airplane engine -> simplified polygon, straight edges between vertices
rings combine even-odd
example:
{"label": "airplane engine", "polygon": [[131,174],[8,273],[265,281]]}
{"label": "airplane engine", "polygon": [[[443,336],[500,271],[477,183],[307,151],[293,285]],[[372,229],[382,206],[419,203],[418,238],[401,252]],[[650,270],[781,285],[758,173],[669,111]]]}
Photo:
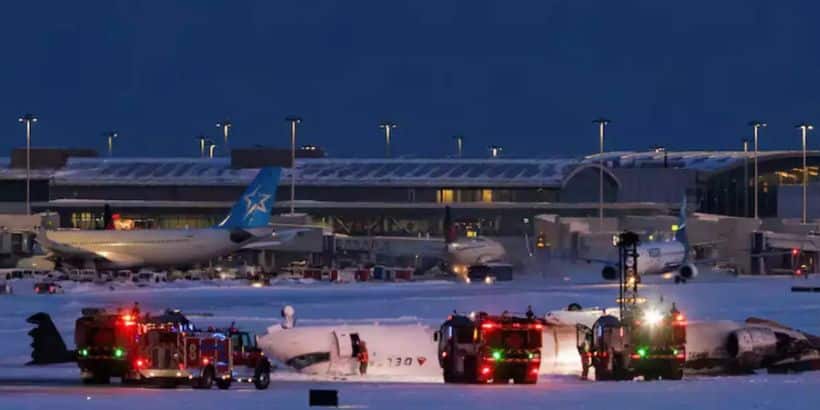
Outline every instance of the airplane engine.
{"label": "airplane engine", "polygon": [[681,266],[678,272],[680,276],[685,279],[691,279],[697,276],[699,272],[697,267],[693,264],[689,263]]}
{"label": "airplane engine", "polygon": [[777,337],[774,331],[768,328],[758,327],[747,327],[730,332],[727,344],[727,351],[736,361],[738,367],[750,370],[760,368],[768,360],[774,357],[777,353]]}
{"label": "airplane engine", "polygon": [[617,279],[617,269],[615,266],[607,265],[602,270],[602,277],[606,280],[613,280]]}

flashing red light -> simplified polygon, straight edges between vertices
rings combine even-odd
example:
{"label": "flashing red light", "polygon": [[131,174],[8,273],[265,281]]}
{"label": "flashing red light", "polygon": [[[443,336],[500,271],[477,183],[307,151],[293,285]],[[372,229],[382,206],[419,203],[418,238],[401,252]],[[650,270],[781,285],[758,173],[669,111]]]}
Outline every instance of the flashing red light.
{"label": "flashing red light", "polygon": [[679,353],[674,357],[679,360],[685,360],[686,356],[685,353]]}
{"label": "flashing red light", "polygon": [[496,327],[497,326],[495,323],[491,322],[486,322],[481,324],[482,329],[492,329]]}
{"label": "flashing red light", "polygon": [[792,252],[792,256],[795,256],[799,255],[799,249],[795,248],[793,248],[791,254]]}
{"label": "flashing red light", "polygon": [[681,322],[685,320],[685,316],[681,313],[679,313],[675,316],[675,320],[679,322]]}
{"label": "flashing red light", "polygon": [[639,360],[642,357],[638,354],[633,353],[633,354],[630,355],[631,359]]}
{"label": "flashing red light", "polygon": [[532,327],[537,330],[542,330],[543,328],[543,324],[539,323],[535,323],[537,324],[533,324]]}
{"label": "flashing red light", "polygon": [[801,276],[803,274],[802,269],[796,269],[795,271],[795,275],[797,276]]}
{"label": "flashing red light", "polygon": [[210,361],[209,358],[205,357],[202,360],[202,364],[204,365],[208,365]]}
{"label": "flashing red light", "polygon": [[448,354],[446,353],[448,352],[444,351],[441,354],[442,358],[446,358]]}
{"label": "flashing red light", "polygon": [[135,363],[135,364],[137,368],[141,368],[145,367],[146,363],[146,361],[142,359],[137,359]]}
{"label": "flashing red light", "polygon": [[491,367],[487,366],[483,366],[481,369],[481,374],[483,375],[487,375],[492,371]]}

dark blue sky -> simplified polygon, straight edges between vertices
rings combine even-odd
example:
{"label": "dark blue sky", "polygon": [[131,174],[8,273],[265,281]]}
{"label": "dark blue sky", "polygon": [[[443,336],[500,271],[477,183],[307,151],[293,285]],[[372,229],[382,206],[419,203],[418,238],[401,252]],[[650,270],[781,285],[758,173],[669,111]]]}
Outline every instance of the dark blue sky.
{"label": "dark blue sky", "polygon": [[657,143],[673,149],[733,149],[739,147],[749,119],[761,117],[771,124],[762,137],[761,148],[798,148],[799,136],[791,127],[799,120],[820,121],[820,6],[816,2],[710,1],[432,1],[105,1],[32,1],[4,3],[0,31],[3,56],[0,75],[0,156],[23,143],[23,131],[15,119],[24,111],[34,111],[41,119],[34,132],[35,145],[105,147],[100,132],[114,128],[123,134],[115,149],[120,155],[191,156],[199,154],[194,136],[202,132],[219,135],[213,123],[227,115],[235,122],[233,142],[241,146],[258,144],[286,146],[289,142],[284,116],[296,112],[305,118],[298,142],[319,144],[337,156],[375,156],[383,154],[383,138],[376,124],[384,118],[398,122],[393,152],[404,155],[441,156],[454,152],[453,134],[464,133],[466,154],[484,157],[488,144],[501,143],[509,156],[582,154],[597,150],[596,130],[590,121],[601,114],[612,118],[607,149],[644,149]]}

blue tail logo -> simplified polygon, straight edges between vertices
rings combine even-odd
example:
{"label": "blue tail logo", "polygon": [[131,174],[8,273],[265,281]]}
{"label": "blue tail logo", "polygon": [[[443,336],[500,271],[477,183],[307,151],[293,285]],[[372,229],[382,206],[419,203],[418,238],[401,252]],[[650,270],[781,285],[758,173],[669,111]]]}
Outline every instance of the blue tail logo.
{"label": "blue tail logo", "polygon": [[220,228],[255,228],[267,226],[270,220],[271,211],[275,202],[276,192],[279,183],[281,168],[262,168],[239,200],[235,203],[226,219],[216,226]]}

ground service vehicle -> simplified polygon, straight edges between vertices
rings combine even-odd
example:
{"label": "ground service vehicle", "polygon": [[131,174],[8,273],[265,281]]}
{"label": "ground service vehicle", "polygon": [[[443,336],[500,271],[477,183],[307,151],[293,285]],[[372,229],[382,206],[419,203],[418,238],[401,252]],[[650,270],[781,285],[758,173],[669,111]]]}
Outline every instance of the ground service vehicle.
{"label": "ground service vehicle", "polygon": [[595,370],[596,380],[627,380],[641,375],[647,380],[660,378],[665,379],[678,380],[682,378],[685,359],[686,327],[685,317],[675,310],[663,313],[653,308],[635,309],[625,312],[623,321],[613,316],[604,316],[598,319],[590,330],[592,334],[591,363]]}
{"label": "ground service vehicle", "polygon": [[619,318],[611,315],[602,316],[594,323],[591,329],[579,325],[578,342],[579,352],[582,356],[582,364],[588,360],[595,370],[596,380],[627,380],[641,375],[647,380],[660,378],[677,380],[683,378],[683,368],[686,357],[686,319],[673,304],[671,309],[647,304],[645,300],[638,296],[639,275],[635,268],[638,267],[638,236],[631,232],[625,232],[619,236],[618,244],[620,257],[619,266]]}
{"label": "ground service vehicle", "polygon": [[103,384],[108,383],[111,377],[119,377],[126,381],[133,378],[133,360],[138,336],[140,332],[139,318],[129,313],[125,314],[108,312],[102,309],[86,308],[82,310],[82,315],[75,323],[75,340],[77,363],[81,371],[81,377],[84,383]]}
{"label": "ground service vehicle", "polygon": [[54,294],[63,293],[63,289],[59,284],[52,282],[39,282],[34,285],[34,290],[35,294]]}
{"label": "ground service vehicle", "polygon": [[443,373],[445,383],[487,383],[496,382],[505,383],[511,380],[516,383],[535,384],[539,374],[543,324],[540,320],[506,315],[494,316],[481,312],[470,316],[456,315],[450,316],[433,336],[438,342],[438,357]]}

